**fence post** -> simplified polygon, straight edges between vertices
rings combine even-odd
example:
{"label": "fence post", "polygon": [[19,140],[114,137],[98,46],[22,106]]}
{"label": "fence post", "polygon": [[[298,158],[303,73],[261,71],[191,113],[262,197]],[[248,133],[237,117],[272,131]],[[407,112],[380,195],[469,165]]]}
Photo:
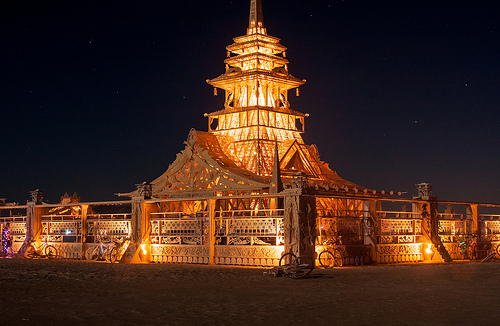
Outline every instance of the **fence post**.
{"label": "fence post", "polygon": [[29,243],[33,238],[34,240],[35,228],[35,224],[34,226],[35,218],[34,220],[35,212],[35,203],[31,201],[29,201],[28,203],[27,201],[26,216],[26,230],[25,243]]}
{"label": "fence post", "polygon": [[429,200],[430,222],[431,220],[431,238],[433,241],[433,243],[437,242],[441,244],[441,241],[439,237],[439,224],[438,205],[437,198],[432,196]]}
{"label": "fence post", "polygon": [[316,220],[317,216],[316,203],[316,197],[307,194],[307,181],[305,175],[299,171],[294,177],[293,187],[284,191],[285,196],[284,233],[284,252],[291,252],[297,256],[307,256],[316,259],[315,249],[316,233]]}
{"label": "fence post", "polygon": [[215,215],[216,199],[210,199],[208,200],[209,212],[209,264],[215,264],[215,240],[216,242],[215,235]]}
{"label": "fence post", "polygon": [[141,224],[143,208],[144,200],[142,197],[132,197],[131,208],[131,230],[130,234],[132,243],[137,244],[141,242],[142,225]]}
{"label": "fence post", "polygon": [[131,220],[130,243],[122,259],[123,262],[141,262],[148,261],[149,257],[148,251],[143,247],[147,244],[143,242],[147,240],[150,230],[150,221],[149,210],[147,210],[145,200],[151,198],[152,192],[151,184],[144,182],[140,184],[136,184],[137,190],[137,195],[131,198]]}
{"label": "fence post", "polygon": [[364,245],[371,245],[371,251],[372,261],[377,262],[378,255],[377,242],[377,236],[376,232],[377,224],[377,201],[372,199],[364,201],[364,227],[365,225],[364,234]]}
{"label": "fence post", "polygon": [[87,240],[87,234],[88,230],[87,223],[87,217],[89,205],[81,205],[81,235],[82,239],[81,240],[82,246],[82,250],[81,255],[82,253],[82,259],[86,259],[85,254],[87,248],[86,244]]}
{"label": "fence post", "polygon": [[141,250],[140,257],[142,261],[151,262],[151,241],[150,237],[152,229],[151,220],[151,213],[156,211],[156,207],[155,203],[151,202],[143,202],[143,207],[141,223]]}
{"label": "fence post", "polygon": [[37,190],[30,192],[31,196],[31,201],[27,202],[26,235],[25,243],[34,239],[38,241],[38,237],[42,234],[42,225],[41,216],[49,209],[36,205],[41,205],[43,202],[44,192],[37,189]]}
{"label": "fence post", "polygon": [[137,250],[141,243],[142,226],[141,222],[144,203],[144,198],[141,196],[134,196],[131,200],[131,218],[130,243],[121,260],[121,262],[140,262],[140,258],[137,257],[141,250]]}
{"label": "fence post", "polygon": [[132,197],[131,210],[131,245],[127,251],[127,256],[131,262],[150,262],[150,243],[149,238],[151,230],[150,214],[153,208],[151,203],[144,202],[152,197],[152,187],[150,183],[144,182],[136,185],[138,192],[137,196]]}
{"label": "fence post", "polygon": [[466,209],[467,219],[471,218],[472,220],[471,230],[472,234],[476,234],[479,240],[480,233],[479,235],[480,230],[478,222],[478,205],[476,204],[470,204],[466,206]]}

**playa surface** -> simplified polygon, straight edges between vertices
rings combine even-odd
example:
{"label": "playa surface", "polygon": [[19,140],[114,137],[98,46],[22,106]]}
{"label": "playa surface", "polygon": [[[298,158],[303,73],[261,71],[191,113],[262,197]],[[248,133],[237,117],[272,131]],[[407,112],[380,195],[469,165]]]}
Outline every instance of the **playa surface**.
{"label": "playa surface", "polygon": [[500,261],[441,264],[426,264],[382,266],[347,267],[331,270],[315,269],[307,279],[276,278],[263,274],[264,268],[247,268],[216,266],[172,264],[111,264],[85,261],[0,259],[0,325],[278,325],[498,325],[500,282]]}

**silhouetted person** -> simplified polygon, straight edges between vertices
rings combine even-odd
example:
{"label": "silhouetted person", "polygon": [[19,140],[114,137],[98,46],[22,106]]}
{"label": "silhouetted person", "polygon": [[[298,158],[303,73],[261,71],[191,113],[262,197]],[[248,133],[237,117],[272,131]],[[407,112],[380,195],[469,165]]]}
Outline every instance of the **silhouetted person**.
{"label": "silhouetted person", "polygon": [[11,253],[12,241],[10,233],[10,223],[6,223],[3,229],[2,230],[2,241],[3,251],[5,255],[5,256],[9,256],[10,251]]}

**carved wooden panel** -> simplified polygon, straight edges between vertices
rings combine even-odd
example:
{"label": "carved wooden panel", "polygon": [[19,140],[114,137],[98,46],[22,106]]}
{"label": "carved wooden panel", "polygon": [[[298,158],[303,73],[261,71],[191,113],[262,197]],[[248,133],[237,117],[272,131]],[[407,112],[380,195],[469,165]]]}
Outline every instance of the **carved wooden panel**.
{"label": "carved wooden panel", "polygon": [[232,245],[224,246],[219,245],[215,247],[216,263],[219,264],[259,266],[273,266],[277,265],[284,249],[284,246],[230,246]]}
{"label": "carved wooden panel", "polygon": [[481,237],[483,240],[490,241],[500,241],[500,221],[482,221],[479,223],[481,230]]}
{"label": "carved wooden panel", "polygon": [[24,239],[26,232],[26,223],[24,222],[12,222],[10,223],[11,235],[13,237],[22,237],[24,241]]}
{"label": "carved wooden panel", "polygon": [[421,261],[423,258],[423,248],[421,243],[416,243],[412,244],[381,244],[377,245],[377,263],[391,263],[414,262]]}
{"label": "carved wooden panel", "polygon": [[59,256],[66,259],[82,259],[82,244],[80,243],[68,243],[60,242],[58,243],[49,243],[52,245],[57,248],[58,254]]}
{"label": "carved wooden panel", "polygon": [[182,263],[203,263],[207,264],[209,261],[209,246],[205,245],[173,245],[151,244],[151,253],[152,261],[157,262]]}

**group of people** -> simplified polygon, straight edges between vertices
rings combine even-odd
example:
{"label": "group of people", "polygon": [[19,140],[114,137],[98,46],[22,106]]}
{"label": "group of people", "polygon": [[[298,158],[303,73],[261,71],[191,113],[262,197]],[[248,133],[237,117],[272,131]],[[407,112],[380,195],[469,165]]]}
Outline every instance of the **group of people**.
{"label": "group of people", "polygon": [[12,252],[12,240],[10,230],[10,223],[6,223],[3,229],[2,230],[2,245],[3,253],[4,257],[10,257]]}

